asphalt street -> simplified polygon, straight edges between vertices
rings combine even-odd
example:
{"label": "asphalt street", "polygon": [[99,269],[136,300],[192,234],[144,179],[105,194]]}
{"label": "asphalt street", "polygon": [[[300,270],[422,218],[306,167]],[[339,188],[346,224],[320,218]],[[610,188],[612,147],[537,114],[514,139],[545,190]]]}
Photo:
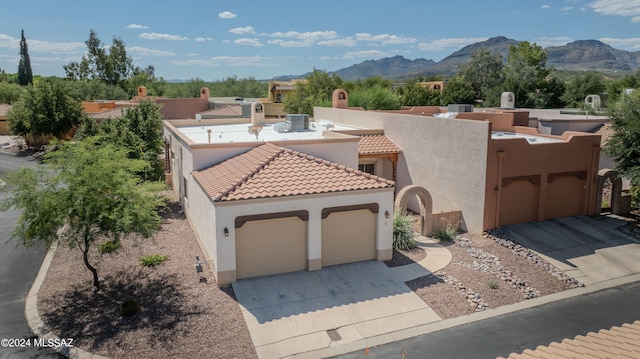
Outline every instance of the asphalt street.
{"label": "asphalt street", "polygon": [[[492,318],[376,347],[370,348],[367,358],[430,358],[441,359],[454,358],[458,359],[471,358],[475,359],[505,357],[514,352],[519,353],[526,349],[534,349],[539,345],[548,345],[552,342],[560,342],[565,338],[571,338],[622,324],[640,320],[640,307],[638,303],[640,296],[640,282],[625,285],[587,294]],[[363,350],[336,357],[339,358],[363,358]]]}
{"label": "asphalt street", "polygon": [[[33,335],[28,326],[25,316],[25,299],[33,281],[39,270],[46,253],[45,249],[41,246],[37,246],[26,249],[17,241],[9,238],[9,234],[13,230],[20,213],[14,209],[6,212],[0,212],[0,339],[33,339]],[[49,349],[25,346],[21,348],[0,346],[0,358],[61,358],[61,356]],[[0,152],[0,179],[5,178],[8,171],[14,170],[26,166],[35,166],[35,162],[29,159],[6,154]],[[6,198],[6,192],[0,191],[0,201]]]}

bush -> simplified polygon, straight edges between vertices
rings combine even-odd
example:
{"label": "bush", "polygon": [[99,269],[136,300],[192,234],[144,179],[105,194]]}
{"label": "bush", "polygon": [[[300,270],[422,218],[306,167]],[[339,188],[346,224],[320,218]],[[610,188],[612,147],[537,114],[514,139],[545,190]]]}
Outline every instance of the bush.
{"label": "bush", "polygon": [[120,311],[123,316],[129,316],[138,313],[141,309],[140,305],[139,304],[136,300],[130,299],[128,299],[121,303],[120,307]]}
{"label": "bush", "polygon": [[448,224],[435,231],[433,234],[434,237],[441,241],[451,241],[456,238],[456,237],[458,233],[458,226],[456,225]]}
{"label": "bush", "polygon": [[498,283],[494,281],[490,281],[488,284],[489,288],[495,290],[495,289],[499,289],[499,287]]}
{"label": "bush", "polygon": [[413,225],[414,219],[410,216],[405,213],[399,212],[394,213],[393,226],[393,245],[394,249],[399,250],[407,250],[415,248],[416,244],[414,238],[415,235],[413,229]]}
{"label": "bush", "polygon": [[123,246],[119,240],[109,240],[104,242],[99,245],[99,252],[102,254],[109,253],[113,253],[115,252]]}
{"label": "bush", "polygon": [[142,265],[146,267],[153,267],[158,265],[169,259],[169,256],[163,255],[153,254],[155,255],[149,255],[142,257],[139,259]]}

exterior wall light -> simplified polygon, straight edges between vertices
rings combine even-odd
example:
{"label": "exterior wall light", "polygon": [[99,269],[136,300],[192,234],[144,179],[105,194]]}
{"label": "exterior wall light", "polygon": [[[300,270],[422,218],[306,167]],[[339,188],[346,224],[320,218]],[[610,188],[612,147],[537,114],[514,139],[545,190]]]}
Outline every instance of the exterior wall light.
{"label": "exterior wall light", "polygon": [[384,216],[385,214],[385,218],[387,219],[390,218],[390,212],[387,210],[386,209]]}
{"label": "exterior wall light", "polygon": [[229,231],[227,227],[225,227],[224,230],[224,236],[227,237],[229,236]]}

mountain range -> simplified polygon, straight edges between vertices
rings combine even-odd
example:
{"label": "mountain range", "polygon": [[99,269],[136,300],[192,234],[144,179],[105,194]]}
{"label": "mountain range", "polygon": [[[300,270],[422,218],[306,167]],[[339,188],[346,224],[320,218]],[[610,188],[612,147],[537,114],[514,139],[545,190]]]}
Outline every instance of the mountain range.
{"label": "mountain range", "polygon": [[[468,45],[446,57],[439,62],[421,58],[413,60],[407,59],[402,56],[396,56],[374,60],[370,60],[328,73],[335,74],[348,81],[378,76],[384,78],[399,80],[420,76],[437,75],[451,76],[456,74],[459,64],[469,61],[471,53],[480,48],[486,48],[492,53],[500,53],[505,62],[512,44],[516,46],[521,42],[501,36],[497,36],[484,41]],[[544,48],[547,52],[547,67],[559,70],[588,70],[606,72],[624,72],[637,70],[640,66],[640,51],[632,52],[616,49],[598,40],[578,40],[562,46],[555,46]],[[305,78],[307,74],[295,76],[281,76],[277,78],[283,80],[295,78]]]}

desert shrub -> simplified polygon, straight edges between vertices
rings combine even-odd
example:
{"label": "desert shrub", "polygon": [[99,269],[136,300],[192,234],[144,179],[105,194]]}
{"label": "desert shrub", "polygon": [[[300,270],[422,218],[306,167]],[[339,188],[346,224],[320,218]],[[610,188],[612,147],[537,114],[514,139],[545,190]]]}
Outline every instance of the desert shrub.
{"label": "desert shrub", "polygon": [[490,281],[488,284],[489,288],[494,290],[499,288],[499,287],[498,283],[494,281]]}
{"label": "desert shrub", "polygon": [[439,240],[442,241],[451,241],[456,238],[456,237],[458,233],[458,226],[456,225],[450,224],[446,224],[446,225],[434,231],[433,236]]}
{"label": "desert shrub", "polygon": [[100,243],[99,248],[99,252],[102,254],[109,253],[113,253],[115,252],[123,246],[119,240],[109,240],[104,242]]}
{"label": "desert shrub", "polygon": [[156,254],[152,254],[154,255],[149,255],[139,258],[140,261],[143,266],[147,267],[151,267],[156,266],[164,262],[169,259],[169,256]]}
{"label": "desert shrub", "polygon": [[134,314],[140,311],[142,309],[141,308],[139,304],[136,300],[130,299],[128,299],[121,303],[120,307],[120,311],[123,316],[129,316]]}
{"label": "desert shrub", "polygon": [[410,216],[405,213],[399,212],[394,213],[393,226],[393,248],[397,250],[408,250],[416,247],[414,236],[413,225],[414,219]]}

